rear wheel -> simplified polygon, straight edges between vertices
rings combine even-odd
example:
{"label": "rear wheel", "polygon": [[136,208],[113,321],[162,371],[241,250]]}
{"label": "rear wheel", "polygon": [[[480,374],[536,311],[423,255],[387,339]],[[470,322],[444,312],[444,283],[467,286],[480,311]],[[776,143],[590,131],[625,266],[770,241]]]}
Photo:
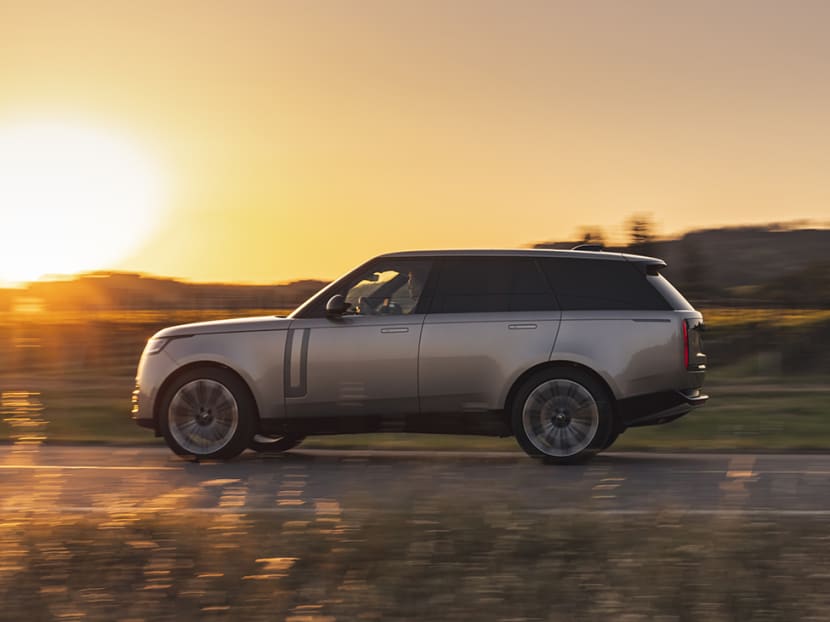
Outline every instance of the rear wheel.
{"label": "rear wheel", "polygon": [[297,446],[304,440],[304,436],[274,435],[269,435],[255,434],[248,447],[254,451],[275,453],[289,450]]}
{"label": "rear wheel", "polygon": [[256,420],[256,407],[247,385],[230,370],[211,367],[202,367],[189,370],[177,378],[165,391],[161,398],[160,423],[162,433],[167,443],[175,453],[203,458],[229,459],[239,455],[248,445],[253,436]]}
{"label": "rear wheel", "polygon": [[619,432],[615,430],[611,432],[603,445],[602,449],[603,451],[609,448],[616,441],[619,436]]}
{"label": "rear wheel", "polygon": [[579,369],[558,368],[540,371],[529,378],[519,390],[513,402],[511,415],[513,430],[519,444],[529,455],[544,459],[548,462],[565,464],[579,462],[591,457],[604,448],[612,432],[613,417],[610,399],[604,386],[590,374]]}

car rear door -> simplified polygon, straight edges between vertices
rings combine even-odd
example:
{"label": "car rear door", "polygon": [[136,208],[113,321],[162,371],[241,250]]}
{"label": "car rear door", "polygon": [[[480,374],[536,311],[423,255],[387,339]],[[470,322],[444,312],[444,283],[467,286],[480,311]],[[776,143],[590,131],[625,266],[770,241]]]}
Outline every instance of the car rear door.
{"label": "car rear door", "polygon": [[556,339],[561,314],[553,294],[534,258],[517,256],[461,256],[446,258],[441,262],[432,304],[422,329],[418,370],[421,413],[463,413],[502,409],[510,386],[526,370],[549,359]]}

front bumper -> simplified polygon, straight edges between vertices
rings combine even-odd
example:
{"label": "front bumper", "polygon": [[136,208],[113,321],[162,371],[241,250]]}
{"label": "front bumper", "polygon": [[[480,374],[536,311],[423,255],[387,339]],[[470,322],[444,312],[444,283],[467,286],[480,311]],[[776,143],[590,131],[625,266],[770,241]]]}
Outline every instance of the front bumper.
{"label": "front bumper", "polygon": [[[152,409],[146,405],[142,407],[141,389],[140,388],[138,382],[136,382],[136,386],[132,393],[131,402],[131,417],[138,426],[156,430],[155,420],[152,416]],[[146,416],[144,412],[146,410],[149,412]]]}
{"label": "front bumper", "polygon": [[702,393],[699,388],[680,391],[667,391],[643,395],[619,400],[617,406],[621,423],[625,427],[637,427],[667,423],[687,414],[693,410],[702,406],[708,401],[709,396]]}
{"label": "front bumper", "polygon": [[131,406],[131,417],[138,426],[155,430],[157,437],[159,433],[154,411],[154,406],[162,383],[176,368],[176,363],[165,351],[150,355],[142,355],[137,371],[135,388],[132,393]]}

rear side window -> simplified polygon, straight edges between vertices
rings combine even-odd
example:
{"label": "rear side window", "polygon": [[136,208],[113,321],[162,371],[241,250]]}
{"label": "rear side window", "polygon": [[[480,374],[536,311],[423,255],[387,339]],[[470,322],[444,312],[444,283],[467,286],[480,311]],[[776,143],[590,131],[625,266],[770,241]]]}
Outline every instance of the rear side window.
{"label": "rear side window", "polygon": [[541,260],[542,267],[552,286],[563,310],[670,310],[668,303],[649,282],[646,275],[638,266],[626,261],[559,258]]}
{"label": "rear side window", "polygon": [[434,302],[431,311],[437,313],[492,312],[554,310],[558,307],[549,285],[533,258],[463,257],[445,259],[440,273]]}

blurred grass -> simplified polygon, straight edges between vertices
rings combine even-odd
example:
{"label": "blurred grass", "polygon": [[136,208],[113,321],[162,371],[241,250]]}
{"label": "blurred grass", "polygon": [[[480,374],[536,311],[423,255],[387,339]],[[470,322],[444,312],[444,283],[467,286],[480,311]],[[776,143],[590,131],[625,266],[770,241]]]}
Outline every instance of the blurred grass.
{"label": "blurred grass", "polygon": [[[710,450],[725,449],[770,450],[827,449],[830,445],[830,380],[820,360],[793,371],[789,361],[804,349],[827,350],[823,332],[830,324],[829,310],[767,309],[712,309],[703,311],[709,328],[705,336],[710,365],[706,390],[713,397],[705,407],[666,426],[632,429],[621,436],[613,449],[650,450]],[[158,329],[174,323],[247,316],[283,314],[284,310],[257,309],[239,312],[219,310],[183,311],[148,311],[40,314],[0,314],[0,391],[33,391],[45,408],[41,416],[49,424],[42,430],[48,442],[158,443],[151,432],[135,425],[128,416],[136,362],[146,339]],[[516,451],[514,439],[433,435],[383,434],[309,438],[303,447]],[[12,439],[19,432],[0,420],[0,439]],[[774,329],[774,340],[756,337]]]}
{"label": "blurred grass", "polygon": [[[750,391],[733,391],[724,386],[722,392],[712,389],[713,396],[706,406],[674,422],[665,425],[628,429],[614,445],[612,450],[662,451],[671,450],[830,450],[830,387],[820,391],[754,393]],[[383,434],[308,438],[301,447],[340,448],[362,449],[366,448],[460,450],[518,451],[515,440],[484,437],[458,437],[439,435]]]}
{"label": "blurred grass", "polygon": [[689,516],[666,510],[654,515],[629,516],[521,514],[502,506],[467,508],[421,500],[400,513],[342,514],[337,511],[248,516],[237,514],[106,514],[9,514],[0,516],[0,620],[88,619],[93,620],[279,620],[329,622],[335,620],[628,620],[826,620],[830,597],[825,589],[830,570],[830,545],[824,519],[792,518],[765,519]]}
{"label": "blurred grass", "polygon": [[184,323],[243,317],[272,316],[276,315],[281,316],[288,315],[294,309],[250,309],[240,310],[206,309],[189,310],[173,309],[153,309],[149,310],[117,310],[25,312],[11,311],[0,311],[0,327],[11,327],[27,325],[46,325],[50,326],[87,325],[92,323],[119,324],[128,326],[160,324],[166,326]]}
{"label": "blurred grass", "polygon": [[667,425],[628,429],[621,437],[613,449],[660,450],[676,449],[693,450],[798,450],[802,449],[823,450],[830,448],[830,389],[819,391],[807,389],[795,392],[772,391],[760,393],[730,390],[727,386],[719,391],[716,387],[708,391],[713,395],[705,407]]}
{"label": "blurred grass", "polygon": [[779,326],[801,326],[826,320],[830,320],[830,310],[824,309],[762,308],[723,308],[713,307],[701,311],[707,325],[723,328],[731,328],[760,323]]}
{"label": "blurred grass", "polygon": [[[712,398],[706,406],[668,425],[628,429],[614,445],[614,450],[797,450],[801,449],[824,450],[830,448],[830,387],[798,387],[767,384],[762,386],[733,389],[728,386],[711,387]],[[127,444],[160,443],[150,431],[137,427],[129,417],[129,395],[133,381],[113,378],[110,382],[102,382],[98,387],[82,386],[78,389],[46,388],[39,397],[45,407],[42,416],[48,423],[44,431],[48,442],[87,442]],[[518,451],[515,440],[490,437],[386,433],[374,434],[312,437],[303,442],[303,448],[403,449]],[[0,439],[12,439],[15,432],[11,426],[0,424]]]}

